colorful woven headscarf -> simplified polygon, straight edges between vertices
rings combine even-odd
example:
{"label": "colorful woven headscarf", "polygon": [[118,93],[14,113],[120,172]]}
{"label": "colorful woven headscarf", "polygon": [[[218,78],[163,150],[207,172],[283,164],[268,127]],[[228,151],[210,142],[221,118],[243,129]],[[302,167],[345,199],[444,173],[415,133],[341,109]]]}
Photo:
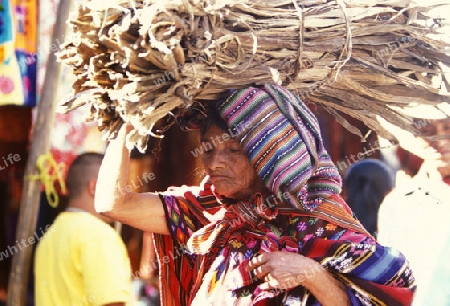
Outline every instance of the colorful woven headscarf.
{"label": "colorful woven headscarf", "polygon": [[323,144],[317,119],[302,101],[295,95],[281,86],[266,84],[263,88],[251,87],[234,91],[228,98],[218,104],[218,111],[227,124],[232,135],[238,139],[265,185],[280,199],[301,210],[314,211],[323,200],[334,194],[339,194],[341,190],[341,178],[336,167],[331,160]]}

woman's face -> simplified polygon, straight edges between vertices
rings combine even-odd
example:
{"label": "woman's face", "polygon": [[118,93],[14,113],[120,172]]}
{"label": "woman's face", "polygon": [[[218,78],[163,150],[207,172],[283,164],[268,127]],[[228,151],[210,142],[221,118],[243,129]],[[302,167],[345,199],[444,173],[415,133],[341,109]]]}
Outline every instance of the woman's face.
{"label": "woman's face", "polygon": [[266,189],[264,185],[238,141],[232,139],[230,135],[215,125],[211,125],[206,131],[200,141],[203,149],[202,160],[206,172],[210,177],[216,192],[221,195],[235,199],[247,200],[256,192],[262,192]]}

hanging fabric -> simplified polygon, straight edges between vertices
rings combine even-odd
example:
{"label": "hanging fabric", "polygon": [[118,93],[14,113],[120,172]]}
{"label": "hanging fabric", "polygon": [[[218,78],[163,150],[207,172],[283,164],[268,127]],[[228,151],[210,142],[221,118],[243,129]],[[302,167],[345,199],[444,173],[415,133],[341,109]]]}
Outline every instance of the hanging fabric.
{"label": "hanging fabric", "polygon": [[11,105],[36,106],[36,69],[38,57],[37,48],[37,0],[0,0],[0,105]]}

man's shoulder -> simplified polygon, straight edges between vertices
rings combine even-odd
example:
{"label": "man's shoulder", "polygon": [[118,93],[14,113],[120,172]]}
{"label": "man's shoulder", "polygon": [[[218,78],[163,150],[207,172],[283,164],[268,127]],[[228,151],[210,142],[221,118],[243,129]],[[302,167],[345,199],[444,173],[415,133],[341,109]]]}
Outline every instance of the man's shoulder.
{"label": "man's shoulder", "polygon": [[118,236],[118,234],[116,230],[109,224],[93,215],[87,213],[84,219],[86,221],[82,223],[86,226],[85,227],[84,230],[90,234],[92,236],[100,236],[107,235]]}
{"label": "man's shoulder", "polygon": [[101,220],[95,216],[87,212],[66,212],[61,218],[59,223],[64,223],[64,230],[66,230],[68,235],[75,239],[80,243],[85,243],[94,244],[101,240],[102,241],[110,240],[111,241],[121,241],[121,238],[112,226]]}

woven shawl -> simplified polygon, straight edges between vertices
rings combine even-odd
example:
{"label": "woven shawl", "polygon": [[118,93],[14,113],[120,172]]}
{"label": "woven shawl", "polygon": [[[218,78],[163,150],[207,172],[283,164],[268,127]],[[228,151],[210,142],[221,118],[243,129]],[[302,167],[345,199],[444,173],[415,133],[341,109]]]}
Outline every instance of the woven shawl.
{"label": "woven shawl", "polygon": [[[322,220],[326,220],[331,223],[327,228],[327,236],[312,237],[301,247],[300,241],[289,245],[289,251],[302,254],[319,262],[343,282],[346,286],[353,305],[361,305],[362,301],[371,305],[410,305],[415,287],[414,280],[407,262],[402,255],[387,247],[379,245],[368,235],[357,221],[351,217],[339,195],[335,195],[324,200],[317,210],[313,212],[301,211],[288,205],[278,207],[280,215],[289,215],[300,223]],[[161,199],[165,205],[167,222],[171,235],[154,234],[156,249],[160,266],[161,304],[165,306],[187,306],[197,293],[200,284],[213,281],[205,277],[211,266],[211,260],[219,256],[213,247],[207,255],[197,255],[190,253],[180,241],[186,241],[195,231],[210,226],[212,221],[205,216],[214,216],[222,206],[216,199],[209,186],[205,184],[205,189],[196,190],[184,187],[165,192]],[[310,300],[309,293],[302,292],[300,287],[288,293],[293,296],[302,296],[301,300]],[[275,245],[283,245],[282,241],[289,241],[288,236],[279,237],[273,233],[265,233],[278,241]],[[168,206],[175,207],[175,210],[167,211]],[[243,236],[247,237],[250,235],[247,231]],[[369,238],[361,241],[364,236]]]}

